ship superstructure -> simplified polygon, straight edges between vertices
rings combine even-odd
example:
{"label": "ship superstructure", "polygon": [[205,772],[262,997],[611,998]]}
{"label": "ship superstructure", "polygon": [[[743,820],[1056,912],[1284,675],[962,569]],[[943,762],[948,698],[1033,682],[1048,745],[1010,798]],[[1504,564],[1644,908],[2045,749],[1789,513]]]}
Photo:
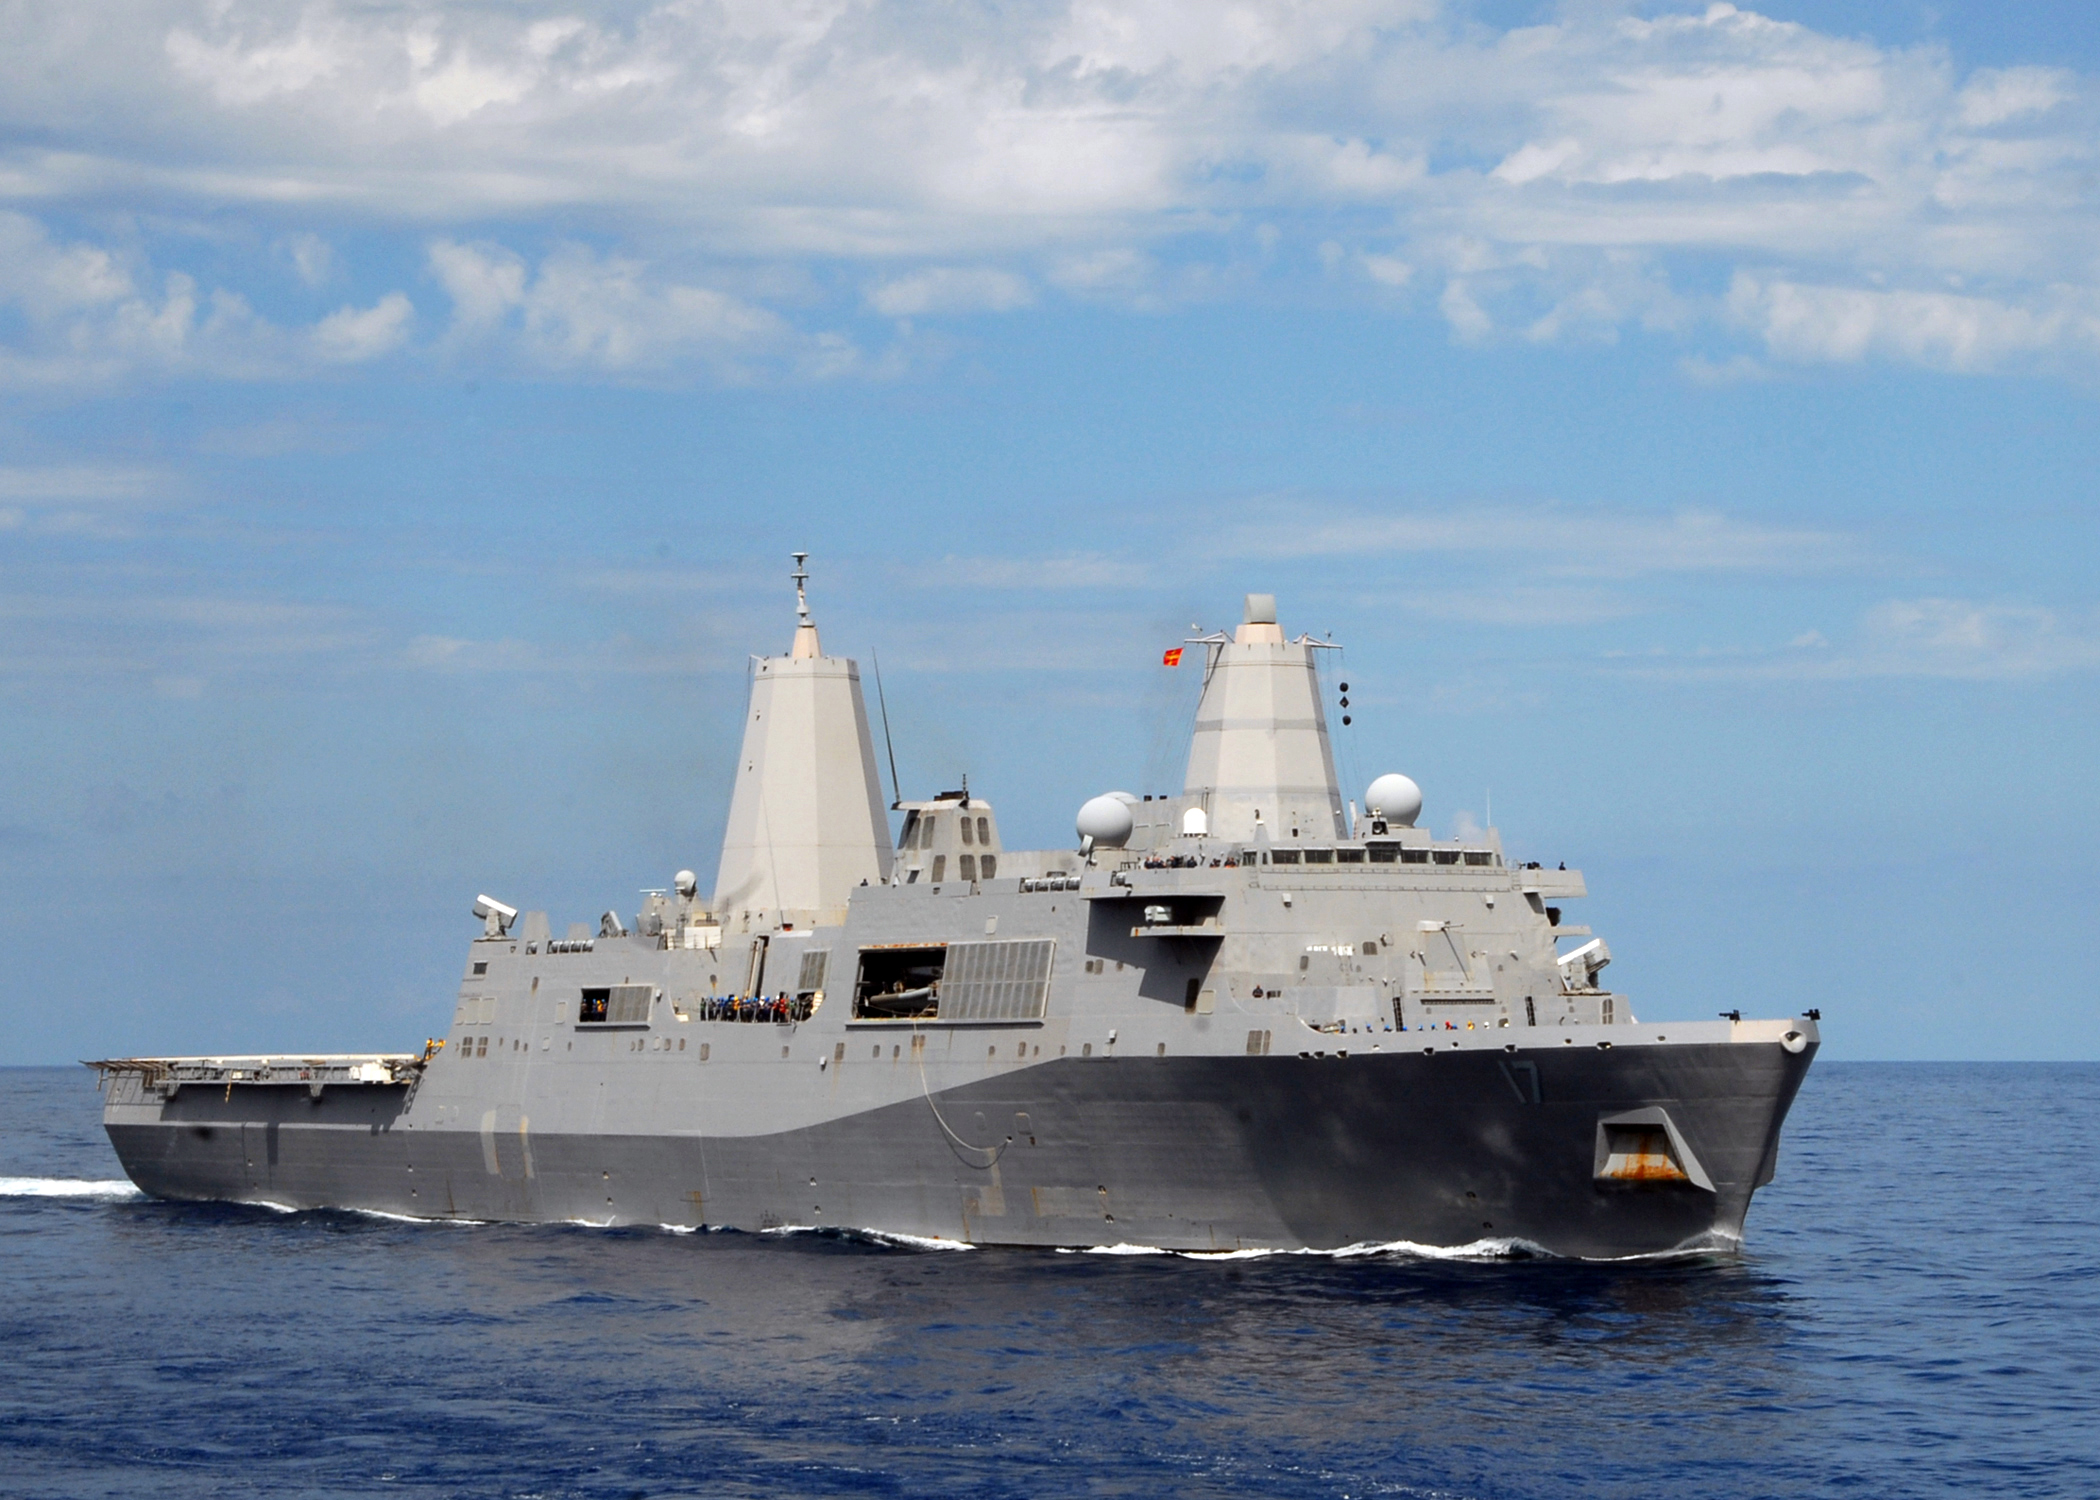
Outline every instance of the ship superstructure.
{"label": "ship superstructure", "polygon": [[1579,872],[1506,863],[1498,835],[1440,839],[1417,825],[1422,796],[1405,776],[1380,776],[1355,816],[1338,787],[1313,639],[1286,639],[1271,596],[1250,594],[1236,630],[1197,638],[1205,676],[1182,793],[1168,798],[1105,793],[1080,809],[1074,849],[1006,850],[991,805],[964,788],[907,803],[893,847],[857,665],[822,654],[797,554],[797,622],[789,654],[755,661],[730,816],[712,895],[686,870],[628,921],[613,910],[556,938],[546,916],[484,896],[446,1038],[416,1055],[105,1060],[107,1129],[134,1181],[159,1196],[369,1209],[431,1217],[728,1226],[832,1226],[981,1243],[1075,1246],[1134,1243],[1193,1250],[1512,1242],[1588,1257],[1725,1247],[1738,1240],[1752,1192],[1773,1175],[1782,1119],[1819,1042],[1814,1017],[1645,1024],[1601,980],[1609,949],[1561,911],[1586,891]]}

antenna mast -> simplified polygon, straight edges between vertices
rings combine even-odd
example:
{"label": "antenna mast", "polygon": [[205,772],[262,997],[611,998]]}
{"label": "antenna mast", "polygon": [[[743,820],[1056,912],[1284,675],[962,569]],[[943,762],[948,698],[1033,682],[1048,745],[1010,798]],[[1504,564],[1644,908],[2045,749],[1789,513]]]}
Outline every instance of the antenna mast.
{"label": "antenna mast", "polygon": [[879,654],[871,646],[871,653],[878,690],[878,695],[892,780],[893,796],[892,811],[901,806],[901,788],[898,780],[893,747],[879,663]]}

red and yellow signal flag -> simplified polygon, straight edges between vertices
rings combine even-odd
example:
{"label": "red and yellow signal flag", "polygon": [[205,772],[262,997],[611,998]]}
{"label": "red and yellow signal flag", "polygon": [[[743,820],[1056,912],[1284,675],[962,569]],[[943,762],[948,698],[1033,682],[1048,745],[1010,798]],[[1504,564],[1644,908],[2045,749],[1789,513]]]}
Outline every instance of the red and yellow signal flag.
{"label": "red and yellow signal flag", "polygon": [[1178,667],[1183,654],[1183,648],[1176,647],[1165,651],[1162,660],[1164,667]]}

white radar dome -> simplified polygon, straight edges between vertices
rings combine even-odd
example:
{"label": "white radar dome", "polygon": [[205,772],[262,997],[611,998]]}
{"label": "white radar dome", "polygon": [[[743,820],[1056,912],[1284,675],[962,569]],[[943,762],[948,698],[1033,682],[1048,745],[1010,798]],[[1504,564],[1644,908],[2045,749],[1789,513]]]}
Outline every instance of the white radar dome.
{"label": "white radar dome", "polygon": [[1079,809],[1076,820],[1076,831],[1082,839],[1091,838],[1097,847],[1121,848],[1134,832],[1135,820],[1130,803],[1136,800],[1126,793],[1109,793],[1090,799]]}
{"label": "white radar dome", "polygon": [[1365,795],[1365,807],[1371,817],[1404,827],[1412,827],[1422,810],[1423,796],[1420,787],[1409,777],[1395,772],[1378,776],[1370,785]]}
{"label": "white radar dome", "polygon": [[697,877],[693,871],[681,869],[674,875],[674,888],[681,897],[692,898],[697,891]]}

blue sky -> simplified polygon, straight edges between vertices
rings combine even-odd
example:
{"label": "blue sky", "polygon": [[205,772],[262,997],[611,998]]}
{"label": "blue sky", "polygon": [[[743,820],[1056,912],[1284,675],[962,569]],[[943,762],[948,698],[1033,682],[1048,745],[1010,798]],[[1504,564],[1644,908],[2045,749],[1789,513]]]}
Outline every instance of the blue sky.
{"label": "blue sky", "polygon": [[1014,843],[1063,843],[1086,795],[1177,787],[1195,681],[1157,664],[1190,623],[1229,623],[1245,590],[1277,591],[1286,623],[1343,641],[1356,721],[1340,738],[1345,778],[1414,774],[1439,832],[1493,815],[1512,853],[1585,868],[1617,983],[1644,1017],[1823,1009],[1833,1056],[2100,1057],[2082,867],[2100,836],[2096,464],[2100,456],[2100,39],[2072,6],[1474,4],[914,6],[812,3],[714,6],[7,5],[0,53],[0,977],[7,1063],[151,1050],[412,1045],[444,1025],[477,890],[578,921],[716,857],[747,655],[787,643],[787,552],[807,547],[827,646],[882,663],[908,796],[972,777]]}

